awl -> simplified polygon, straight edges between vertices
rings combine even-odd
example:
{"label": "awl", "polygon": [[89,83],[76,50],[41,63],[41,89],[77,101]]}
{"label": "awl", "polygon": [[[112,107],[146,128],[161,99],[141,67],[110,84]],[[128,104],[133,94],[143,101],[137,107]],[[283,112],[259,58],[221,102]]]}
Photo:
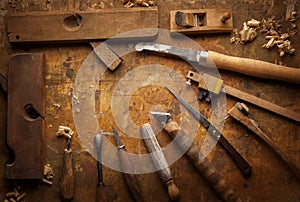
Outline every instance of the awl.
{"label": "awl", "polygon": [[249,176],[251,173],[251,167],[248,163],[236,150],[227,140],[222,134],[213,124],[209,122],[209,120],[197,111],[194,109],[170,88],[166,87],[177,99],[187,110],[194,118],[206,128],[208,132],[213,138],[217,139],[219,144],[223,147],[228,154],[233,160],[236,164],[242,173],[245,177]]}
{"label": "awl", "polygon": [[[131,193],[133,197],[136,202],[143,202],[144,200],[142,193],[140,184],[138,179],[136,175],[131,173],[127,173],[123,172],[123,175],[126,183],[129,188]],[[113,132],[117,145],[118,150],[119,150],[118,154],[119,154],[120,161],[124,170],[130,170],[134,171],[132,166],[133,164],[131,163],[125,154],[123,153],[127,151],[125,147],[122,143],[119,136],[118,132],[113,128],[112,127]]]}
{"label": "awl", "polygon": [[224,201],[232,202],[243,201],[238,195],[232,188],[230,184],[224,180],[222,176],[220,176],[214,167],[210,165],[208,161],[194,143],[190,142],[193,141],[186,135],[183,130],[181,134],[177,134],[181,129],[177,122],[173,120],[170,113],[158,112],[151,112],[151,113],[158,123],[162,125],[164,130],[174,139],[176,136],[177,140],[176,142],[178,147],[184,151],[187,146],[189,148],[186,153],[188,159],[195,167],[199,172],[206,180],[209,184]]}
{"label": "awl", "polygon": [[247,58],[243,58],[225,55],[212,51],[208,51],[192,50],[176,47],[155,43],[146,42],[143,42],[136,44],[135,49],[138,51],[147,50],[166,53],[175,55],[183,58],[190,62],[199,64],[203,66],[210,67],[215,67],[232,71],[238,72],[244,74],[262,78],[266,78],[285,81],[300,84],[300,69],[289,67],[282,66],[263,61]]}

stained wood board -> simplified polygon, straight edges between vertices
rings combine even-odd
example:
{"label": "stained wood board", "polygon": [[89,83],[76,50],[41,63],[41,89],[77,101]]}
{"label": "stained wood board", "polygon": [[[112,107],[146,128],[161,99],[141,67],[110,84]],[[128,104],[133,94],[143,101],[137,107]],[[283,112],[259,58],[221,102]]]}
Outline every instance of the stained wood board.
{"label": "stained wood board", "polygon": [[8,106],[7,129],[7,143],[14,153],[14,158],[12,163],[6,165],[6,179],[42,179],[43,177],[42,139],[44,132],[44,120],[32,113],[27,113],[25,107],[26,105],[31,104],[34,109],[41,114],[44,114],[45,109],[44,80],[45,69],[44,64],[44,55],[39,53],[26,53],[13,55],[9,62],[8,83]]}
{"label": "stained wood board", "polygon": [[[213,33],[227,32],[231,32],[233,30],[233,26],[232,13],[230,9],[192,9],[188,10],[174,10],[170,11],[170,28],[171,32],[175,32],[187,34]],[[198,23],[195,26],[191,27],[183,27],[176,24],[176,20],[175,16],[178,11],[188,15],[192,14],[197,16],[197,20],[194,20]],[[231,14],[231,18],[229,19],[224,23],[221,22],[221,17],[227,12]]]}
{"label": "stained wood board", "polygon": [[[119,34],[133,30],[148,28],[158,28],[158,13],[157,8],[132,8],[130,9],[102,9],[98,11],[82,11],[78,12],[66,11],[36,12],[24,12],[14,13],[7,17],[7,29],[9,38],[9,42],[38,42],[61,41],[84,41],[102,39],[107,39]],[[157,33],[156,29],[135,31],[134,34],[123,36],[125,38],[135,38],[154,37]]]}

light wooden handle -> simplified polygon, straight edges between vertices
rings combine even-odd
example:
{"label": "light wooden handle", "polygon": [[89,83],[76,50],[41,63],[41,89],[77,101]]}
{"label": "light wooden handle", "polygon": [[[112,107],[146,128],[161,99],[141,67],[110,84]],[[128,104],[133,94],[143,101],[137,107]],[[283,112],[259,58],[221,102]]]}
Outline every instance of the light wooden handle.
{"label": "light wooden handle", "polygon": [[[247,58],[243,58],[225,55],[212,51],[208,51],[208,58],[214,63],[217,68],[234,71],[236,72],[262,78],[266,78],[284,81],[300,84],[300,69],[289,67],[278,65],[263,61]],[[209,67],[213,64],[208,64]]]}
{"label": "light wooden handle", "polygon": [[[193,144],[188,136],[183,133],[177,139],[176,143],[178,144],[179,148],[185,149],[188,145],[189,147],[186,153],[189,160],[206,180],[209,184],[224,201],[233,202],[239,202],[243,201],[235,192],[231,187],[231,185],[226,182],[210,164],[205,157],[201,158],[203,155],[198,148],[198,147]],[[180,128],[176,121],[170,120],[166,125],[165,123],[164,128],[172,138],[175,138]],[[190,143],[192,144],[189,146]]]}
{"label": "light wooden handle", "polygon": [[64,152],[64,173],[61,180],[60,187],[60,192],[63,198],[66,199],[72,199],[74,195],[74,182],[73,178],[72,159],[72,150],[70,149],[65,149]]}

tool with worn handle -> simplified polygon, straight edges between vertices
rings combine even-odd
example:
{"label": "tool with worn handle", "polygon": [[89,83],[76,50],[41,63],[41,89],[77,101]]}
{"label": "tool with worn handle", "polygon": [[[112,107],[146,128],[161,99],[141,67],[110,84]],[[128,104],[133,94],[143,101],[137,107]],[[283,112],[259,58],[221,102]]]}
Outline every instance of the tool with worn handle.
{"label": "tool with worn handle", "polygon": [[195,167],[199,172],[207,181],[209,184],[224,201],[231,201],[229,202],[238,201],[242,201],[238,195],[231,187],[231,185],[226,182],[210,164],[208,161],[197,147],[197,146],[192,143],[190,138],[182,130],[182,134],[177,134],[181,129],[177,122],[173,120],[170,113],[158,112],[150,112],[153,116],[163,127],[163,128],[173,139],[178,135],[176,142],[179,148],[183,150],[188,147],[186,154],[189,160]]}
{"label": "tool with worn handle", "polygon": [[64,172],[60,182],[60,193],[64,200],[71,200],[74,196],[74,181],[73,177],[72,160],[72,154],[71,143],[71,139],[68,139],[67,142],[67,147],[64,151]]}
{"label": "tool with worn handle", "polygon": [[97,192],[97,197],[96,201],[99,202],[104,202],[108,201],[107,197],[106,196],[105,189],[105,185],[103,181],[102,169],[101,158],[101,150],[102,136],[101,132],[100,132],[95,135],[94,140],[97,152],[97,167],[98,175]]}
{"label": "tool with worn handle", "polygon": [[[266,78],[285,81],[300,84],[300,69],[289,67],[282,66],[258,60],[253,59],[230,56],[219,53],[212,51],[190,50],[161,44],[145,42],[140,43],[136,44],[135,49],[138,51],[147,50],[166,53],[176,55],[181,57],[192,63],[197,63],[201,65],[205,65],[207,67],[215,67],[232,71],[238,72],[244,74],[262,78]],[[210,63],[213,62],[214,64]]]}
{"label": "tool with worn handle", "polygon": [[173,179],[173,177],[171,171],[169,167],[166,159],[159,144],[153,131],[150,125],[151,124],[144,124],[144,125],[140,127],[140,131],[143,138],[146,146],[149,152],[155,167],[160,170],[157,171],[160,178],[163,183],[167,186],[168,192],[169,195],[172,200],[176,200],[180,197],[180,192]]}
{"label": "tool with worn handle", "polygon": [[258,125],[254,120],[249,113],[249,109],[248,108],[245,104],[237,102],[235,105],[232,109],[228,111],[229,116],[233,117],[235,119],[244,125],[253,132],[259,137],[268,145],[280,156],[282,160],[286,162],[286,163],[295,174],[297,177],[299,181],[300,179],[300,169],[282,152],[266,134],[262,131]]}
{"label": "tool with worn handle", "polygon": [[247,162],[236,150],[227,140],[222,134],[213,124],[209,122],[210,121],[197,111],[193,109],[193,108],[171,89],[167,87],[166,87],[178,100],[196,120],[200,122],[208,131],[209,134],[218,141],[218,142],[225,150],[232,159],[236,164],[244,176],[247,177],[251,175],[251,167]]}
{"label": "tool with worn handle", "polygon": [[[143,202],[144,200],[142,193],[140,184],[136,175],[131,173],[127,173],[123,172],[123,175],[126,183],[129,188],[131,193],[133,197],[136,202]],[[118,132],[113,128],[112,128],[115,139],[117,143],[117,147],[119,151],[118,153],[119,155],[120,161],[124,170],[130,170],[133,172],[134,170],[132,162],[130,162],[126,155],[123,154],[128,151],[126,150],[125,146],[122,143],[119,136]]]}
{"label": "tool with worn handle", "polygon": [[213,94],[210,96],[212,96],[216,95],[222,92],[223,92],[236,98],[247,102],[267,110],[295,121],[300,122],[300,113],[295,112],[288,109],[275,104],[268,101],[255,96],[225,84],[223,84],[223,80],[220,79],[216,77],[203,73],[199,74],[195,72],[191,71],[189,71],[187,75],[188,80],[187,84],[191,84],[190,83],[191,80],[197,82],[198,84],[198,88],[202,90],[206,90]]}

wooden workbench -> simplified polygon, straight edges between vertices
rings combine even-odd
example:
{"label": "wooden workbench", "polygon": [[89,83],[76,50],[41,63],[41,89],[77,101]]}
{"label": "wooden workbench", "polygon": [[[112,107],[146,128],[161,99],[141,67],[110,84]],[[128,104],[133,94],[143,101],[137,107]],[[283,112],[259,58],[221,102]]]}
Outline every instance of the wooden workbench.
{"label": "wooden workbench", "polygon": [[[26,201],[59,201],[59,181],[63,168],[63,150],[66,143],[57,139],[55,133],[59,125],[64,125],[75,129],[72,113],[72,92],[76,75],[82,64],[92,50],[88,43],[68,44],[56,44],[16,46],[9,45],[5,25],[5,16],[12,12],[60,10],[83,10],[103,8],[122,8],[121,1],[108,0],[102,1],[58,1],[25,0],[21,1],[0,1],[0,72],[6,75],[8,60],[13,53],[28,52],[37,52],[44,53],[46,57],[46,75],[45,79],[46,99],[46,116],[44,140],[44,161],[52,166],[55,175],[52,187],[44,184],[19,183],[27,194]],[[300,201],[300,186],[294,175],[279,157],[258,138],[243,126],[232,119],[227,119],[223,132],[226,137],[247,160],[252,166],[253,172],[251,177],[247,179],[243,178],[236,166],[220,146],[216,146],[208,157],[221,174],[239,194],[251,201],[272,201],[277,202],[284,201],[291,202]],[[266,16],[266,12],[282,18],[285,11],[285,1],[273,0],[275,1],[258,0],[240,1],[236,0],[220,1],[212,0],[208,1],[192,0],[177,1],[172,0],[157,0],[159,15],[159,28],[169,29],[169,11],[176,9],[211,8],[229,8],[233,10],[234,25],[239,31],[242,27],[242,23],[252,18],[259,20]],[[116,84],[126,73],[138,66],[149,64],[161,64],[172,68],[185,77],[187,72],[193,68],[185,62],[173,57],[163,57],[159,54],[152,54],[148,52],[144,54],[132,53],[124,56],[122,64],[112,73],[107,71],[103,77],[103,82],[99,83],[101,105],[99,119],[100,127],[107,131],[111,131],[111,127],[115,125],[112,115],[110,97]],[[263,50],[262,45],[265,41],[263,37],[259,32],[257,39],[251,43],[244,45],[236,45],[228,43],[232,34],[210,34],[191,36],[191,38],[204,48],[233,56],[246,57],[272,62],[279,60],[289,66],[298,68],[300,63],[299,48],[300,34],[293,35],[292,42],[296,49],[296,55],[280,58],[276,50]],[[219,71],[225,84],[229,84],[244,91],[300,113],[300,100],[299,85],[281,82],[255,78],[227,71]],[[263,129],[278,146],[284,152],[300,167],[300,124],[257,108],[253,105],[248,105],[253,116]],[[75,194],[74,201],[95,201],[96,194],[97,172],[95,159],[90,155],[81,143],[76,132],[72,145],[74,162],[73,163],[75,186]],[[220,201],[215,193],[189,162],[184,155],[170,167],[181,193],[180,201]],[[174,98],[170,95],[166,96],[157,87],[147,86],[138,90],[129,102],[131,119],[138,125],[149,122],[149,110],[154,103],[161,102],[164,107],[174,107]],[[133,201],[123,179],[122,174],[104,166],[103,169],[104,179],[113,201]],[[156,173],[138,175],[146,201],[169,201],[165,186],[160,182]],[[0,144],[0,164],[2,168],[9,159],[9,151],[5,144],[7,105],[5,94],[0,91],[0,131],[1,135]],[[121,137],[128,151],[135,153],[146,153],[142,140],[130,138],[121,133]],[[3,200],[12,183],[5,180],[4,168],[0,169],[0,200]],[[209,104],[200,102],[199,107],[203,113],[209,114]],[[231,109],[237,100],[227,96],[227,110]],[[163,146],[171,140],[167,137],[160,135],[159,139]],[[197,140],[204,139],[199,132]],[[56,108],[53,104],[59,104],[61,108]]]}

